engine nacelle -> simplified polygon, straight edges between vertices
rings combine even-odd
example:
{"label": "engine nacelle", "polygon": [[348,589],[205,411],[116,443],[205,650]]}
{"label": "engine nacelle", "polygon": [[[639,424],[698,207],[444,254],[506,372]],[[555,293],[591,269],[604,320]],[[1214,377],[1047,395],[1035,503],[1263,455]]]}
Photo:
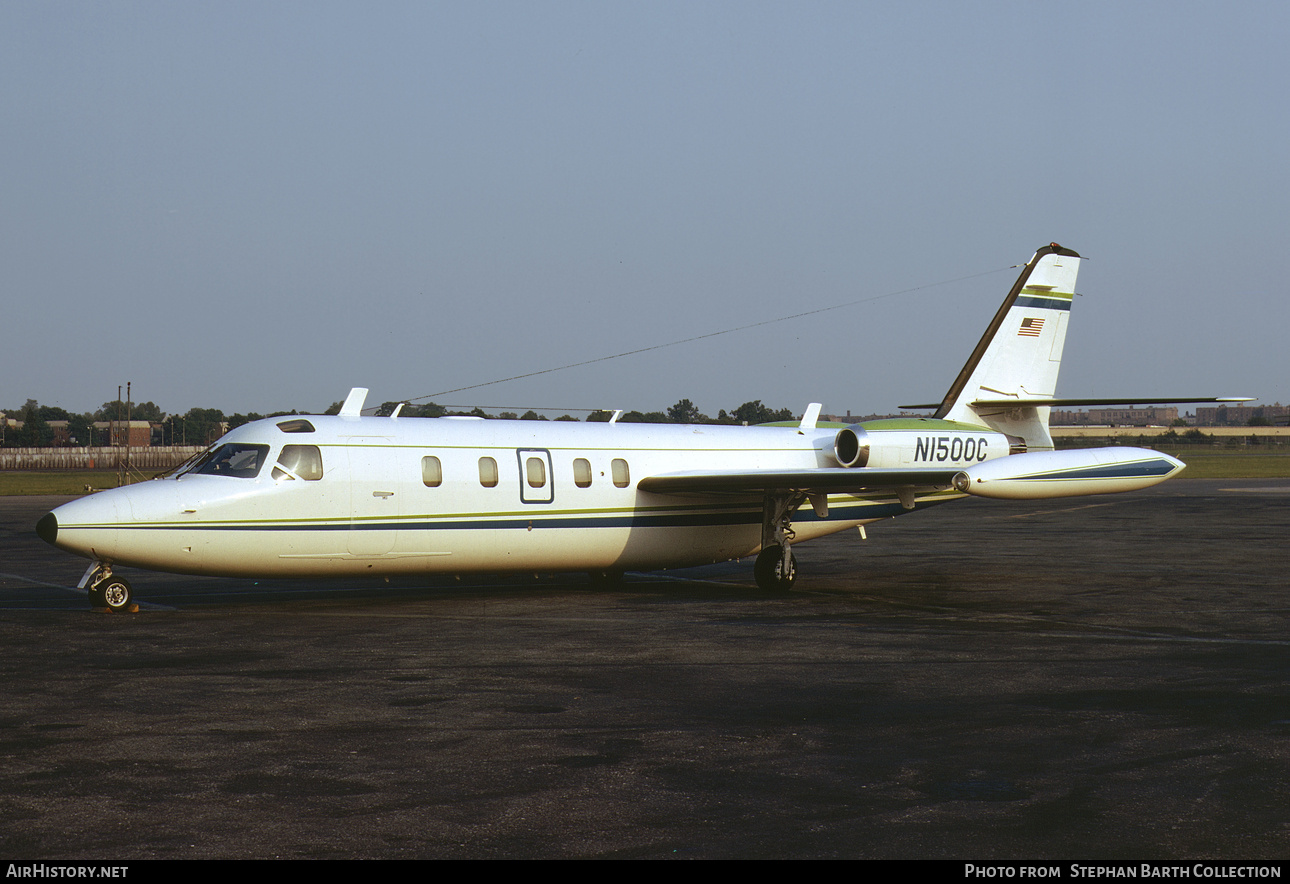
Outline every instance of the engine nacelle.
{"label": "engine nacelle", "polygon": [[952,486],[958,491],[984,497],[1000,499],[1039,499],[1130,491],[1152,486],[1181,471],[1186,465],[1165,454],[1149,449],[1116,447],[1025,453],[972,466],[955,476]]}
{"label": "engine nacelle", "polygon": [[834,440],[833,453],[838,463],[845,467],[882,469],[887,468],[971,466],[1005,456],[1021,442],[1003,434],[970,425],[940,420],[915,418],[871,421],[846,427],[837,433]]}

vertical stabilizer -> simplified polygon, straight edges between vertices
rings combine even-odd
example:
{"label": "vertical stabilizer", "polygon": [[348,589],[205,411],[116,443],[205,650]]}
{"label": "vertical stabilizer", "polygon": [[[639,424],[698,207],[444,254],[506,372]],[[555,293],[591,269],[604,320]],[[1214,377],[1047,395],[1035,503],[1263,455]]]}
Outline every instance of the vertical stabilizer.
{"label": "vertical stabilizer", "polygon": [[[1049,407],[1026,405],[1026,400],[1048,400],[1054,397],[1080,259],[1077,253],[1053,243],[1038,250],[1025,267],[936,412],[935,417],[984,425],[1018,438],[1030,449],[1052,449],[1052,441],[1047,428]],[[995,404],[1001,401],[1016,401],[1016,407]],[[979,400],[991,400],[991,405],[972,405]]]}

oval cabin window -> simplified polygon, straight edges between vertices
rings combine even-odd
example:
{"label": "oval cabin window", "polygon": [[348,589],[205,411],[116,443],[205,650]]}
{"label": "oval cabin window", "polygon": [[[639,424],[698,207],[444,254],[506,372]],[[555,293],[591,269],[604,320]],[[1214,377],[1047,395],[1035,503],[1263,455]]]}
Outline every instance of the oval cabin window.
{"label": "oval cabin window", "polygon": [[440,459],[436,456],[424,456],[422,459],[422,476],[424,485],[428,487],[439,487],[442,483],[442,467]]}
{"label": "oval cabin window", "polygon": [[545,464],[542,458],[534,457],[528,457],[526,463],[526,473],[528,485],[533,488],[542,488],[546,483],[546,475]]}

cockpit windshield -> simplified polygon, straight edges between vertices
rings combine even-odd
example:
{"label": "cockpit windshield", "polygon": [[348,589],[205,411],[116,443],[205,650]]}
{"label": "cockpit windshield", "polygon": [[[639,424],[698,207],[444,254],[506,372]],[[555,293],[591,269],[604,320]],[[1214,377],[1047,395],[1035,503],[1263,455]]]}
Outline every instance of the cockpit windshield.
{"label": "cockpit windshield", "polygon": [[153,477],[157,479],[176,477],[191,471],[195,465],[202,463],[213,453],[210,447],[191,456],[184,461]]}
{"label": "cockpit windshield", "polygon": [[225,443],[209,450],[192,462],[184,472],[227,476],[239,478],[255,478],[267,457],[269,446],[240,443]]}

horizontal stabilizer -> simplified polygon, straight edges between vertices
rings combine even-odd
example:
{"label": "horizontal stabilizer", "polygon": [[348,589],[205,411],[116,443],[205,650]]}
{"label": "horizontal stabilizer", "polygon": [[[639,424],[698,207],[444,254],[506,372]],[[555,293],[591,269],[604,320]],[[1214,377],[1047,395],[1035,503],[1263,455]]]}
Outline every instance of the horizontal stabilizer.
{"label": "horizontal stabilizer", "polygon": [[[1144,398],[1025,398],[1003,399],[977,399],[968,403],[973,407],[1061,407],[1113,405],[1185,404],[1190,403],[1234,403],[1254,401],[1254,397],[1188,397],[1172,398],[1146,397]],[[901,409],[930,409],[939,407],[939,402],[930,404],[900,405]]]}
{"label": "horizontal stabilizer", "polygon": [[1254,401],[1249,397],[1230,397],[1226,398],[1214,397],[1190,397],[1186,398],[1152,398],[1142,399],[1120,398],[1111,399],[1073,398],[1034,400],[978,400],[973,402],[972,406],[989,407],[1008,407],[1049,406],[1058,407],[1102,405],[1170,404],[1243,402]]}

